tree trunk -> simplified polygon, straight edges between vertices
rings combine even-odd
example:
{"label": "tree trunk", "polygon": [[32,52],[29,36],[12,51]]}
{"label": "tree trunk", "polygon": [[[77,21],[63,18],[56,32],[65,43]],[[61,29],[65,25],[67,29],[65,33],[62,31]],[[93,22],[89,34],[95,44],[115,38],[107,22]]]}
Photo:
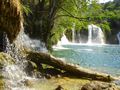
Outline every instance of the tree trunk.
{"label": "tree trunk", "polygon": [[77,77],[84,78],[89,78],[95,80],[105,81],[108,82],[116,79],[106,74],[99,73],[88,70],[81,67],[77,65],[72,65],[74,64],[67,63],[64,61],[58,58],[56,58],[48,54],[35,52],[28,52],[28,54],[27,58],[32,61],[38,64],[39,63],[41,63],[49,65],[54,67],[65,71],[68,72],[73,75]]}

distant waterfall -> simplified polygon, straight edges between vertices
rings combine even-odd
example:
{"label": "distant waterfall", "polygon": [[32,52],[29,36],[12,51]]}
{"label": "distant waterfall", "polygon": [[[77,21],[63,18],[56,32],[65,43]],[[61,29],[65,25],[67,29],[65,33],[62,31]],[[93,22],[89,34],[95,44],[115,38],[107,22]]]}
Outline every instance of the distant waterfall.
{"label": "distant waterfall", "polygon": [[72,34],[72,43],[75,43],[75,23],[73,23]]}
{"label": "distant waterfall", "polygon": [[78,39],[79,37],[78,42],[81,43],[81,36],[79,31],[78,35]]}
{"label": "distant waterfall", "polygon": [[104,34],[101,29],[101,28],[95,25],[91,24],[92,25],[88,25],[88,44],[94,44],[92,43],[97,44],[104,44],[105,42],[104,38]]}
{"label": "distant waterfall", "polygon": [[57,44],[59,46],[63,45],[68,44],[70,43],[65,34],[63,32],[63,35],[61,39],[60,38],[60,42],[59,40]]}
{"label": "distant waterfall", "polygon": [[90,43],[91,45],[92,41],[92,32],[93,28],[92,25],[88,25],[88,43]]}
{"label": "distant waterfall", "polygon": [[75,41],[75,31],[76,30],[72,29],[72,43],[76,42]]}
{"label": "distant waterfall", "polygon": [[117,37],[117,38],[119,42],[120,45],[120,32],[118,32]]}

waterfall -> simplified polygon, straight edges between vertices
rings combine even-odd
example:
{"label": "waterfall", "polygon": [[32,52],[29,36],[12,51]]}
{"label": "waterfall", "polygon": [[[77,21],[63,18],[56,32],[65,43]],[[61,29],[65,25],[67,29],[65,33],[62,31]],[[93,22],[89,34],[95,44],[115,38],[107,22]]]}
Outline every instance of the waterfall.
{"label": "waterfall", "polygon": [[91,24],[92,25],[88,25],[88,42],[86,43],[91,44],[104,44],[105,43],[104,38],[104,34],[101,29],[101,28],[95,25]]}
{"label": "waterfall", "polygon": [[92,42],[92,29],[93,29],[92,25],[88,25],[88,43],[91,44]]}
{"label": "waterfall", "polygon": [[19,44],[20,40],[22,45],[20,47],[22,46],[24,49],[31,49],[33,51],[48,52],[46,47],[44,43],[37,39],[31,39],[29,36],[24,33],[24,31],[21,31],[19,37],[18,35],[18,40],[15,41],[18,41]]}
{"label": "waterfall", "polygon": [[63,35],[60,40],[60,41],[57,42],[57,45],[53,46],[53,48],[63,48],[62,45],[65,45],[70,43],[68,39],[67,38],[63,32]]}
{"label": "waterfall", "polygon": [[[5,52],[11,56],[13,59],[14,57],[15,63],[11,65],[7,64],[2,68],[2,74],[5,80],[6,89],[15,90],[30,90],[29,88],[25,86],[25,82],[28,80],[32,80],[35,78],[30,77],[26,74],[25,69],[27,65],[27,61],[24,54],[22,52],[27,48],[25,47],[29,47],[35,50],[36,47],[41,47],[38,49],[37,50],[41,51],[39,50],[43,50],[40,48],[44,47],[44,46],[43,42],[41,46],[41,43],[37,40],[38,41],[32,40],[31,41],[29,37],[28,39],[28,36],[24,34],[23,29],[22,27],[22,29],[16,40],[13,44],[10,44],[6,34],[4,35],[5,39],[5,41],[4,39],[6,45],[5,45],[6,47]],[[33,45],[34,44],[36,45]]]}
{"label": "waterfall", "polygon": [[117,33],[117,38],[119,42],[120,45],[120,32]]}
{"label": "waterfall", "polygon": [[75,40],[75,23],[73,23],[72,34],[72,41],[74,44]]}
{"label": "waterfall", "polygon": [[81,43],[81,36],[79,31],[78,34],[78,43]]}
{"label": "waterfall", "polygon": [[60,41],[58,41],[58,45],[62,45],[69,44],[70,43],[65,34],[63,32],[63,35]]}
{"label": "waterfall", "polygon": [[[23,82],[28,78],[28,77],[24,71],[24,68],[26,64],[25,63],[26,61],[22,55],[21,56],[18,50],[15,46],[14,44],[10,44],[8,39],[6,34],[5,36],[4,34],[6,41],[5,39],[6,43],[6,48],[5,52],[9,54],[9,55],[15,59],[15,63],[11,65],[7,64],[6,63],[6,67],[5,65],[2,70],[2,74],[4,77],[5,81],[6,89],[15,90],[21,90],[23,87],[23,89],[27,89],[24,84]],[[6,57],[7,59],[7,56]]]}

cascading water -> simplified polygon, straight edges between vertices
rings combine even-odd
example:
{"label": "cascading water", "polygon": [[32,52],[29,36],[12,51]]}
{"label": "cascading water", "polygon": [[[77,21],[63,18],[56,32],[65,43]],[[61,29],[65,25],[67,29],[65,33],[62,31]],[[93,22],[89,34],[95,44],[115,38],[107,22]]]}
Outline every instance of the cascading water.
{"label": "cascading water", "polygon": [[63,32],[63,35],[60,40],[61,41],[58,41],[56,45],[53,46],[54,50],[62,49],[66,49],[61,46],[63,45],[70,44],[69,40],[67,38]]}
{"label": "cascading water", "polygon": [[20,41],[18,43],[21,41],[22,46],[27,49],[28,49],[28,48],[33,50],[34,51],[47,52],[47,48],[46,48],[44,43],[39,40],[35,39],[31,39],[29,36],[24,33],[24,31],[22,31],[21,30],[20,35],[18,38],[20,39],[15,41]]}
{"label": "cascading water", "polygon": [[72,33],[72,43],[76,42],[75,41],[75,23],[73,24]]}
{"label": "cascading water", "polygon": [[120,45],[120,32],[118,32],[117,37],[117,38],[119,42]]}
{"label": "cascading water", "polygon": [[76,30],[72,29],[72,40],[73,44],[75,41],[75,31]]}
{"label": "cascading water", "polygon": [[86,43],[91,44],[104,44],[105,42],[104,38],[104,34],[101,29],[101,28],[95,25],[91,24],[92,25],[88,25],[88,42]]}
{"label": "cascading water", "polygon": [[92,27],[93,29],[92,25],[88,25],[88,43],[90,43],[91,45],[92,41]]}
{"label": "cascading water", "polygon": [[25,82],[23,81],[28,78],[26,74],[23,69],[24,69],[25,65],[25,61],[27,60],[23,60],[23,58],[20,54],[19,52],[18,54],[18,50],[11,44],[10,45],[8,38],[7,40],[7,35],[3,35],[5,36],[6,45],[6,49],[5,52],[7,53],[17,61],[14,61],[15,63],[11,65],[7,64],[5,64],[7,65],[3,67],[2,71],[2,75],[3,75],[5,80],[5,84],[7,88],[7,89],[14,90],[21,90],[22,88],[27,89],[24,85],[25,84],[21,82]]}
{"label": "cascading water", "polygon": [[32,80],[35,78],[28,77],[25,71],[25,67],[27,66],[27,61],[23,53],[22,53],[27,46],[27,50],[29,46],[31,48],[33,49],[31,50],[36,50],[36,46],[37,47],[37,51],[42,51],[40,50],[44,51],[46,50],[47,52],[47,50],[42,42],[42,45],[41,42],[37,40],[31,40],[28,36],[24,34],[23,30],[22,29],[16,40],[13,44],[10,44],[6,34],[3,36],[5,36],[5,40],[3,41],[6,41],[6,47],[5,52],[9,54],[9,55],[16,60],[14,61],[15,63],[11,65],[7,64],[5,64],[7,65],[3,67],[2,72],[3,77],[4,75],[5,80],[5,84],[7,89],[14,90],[30,90],[30,88],[26,87],[25,84],[26,80]]}
{"label": "cascading water", "polygon": [[59,40],[57,45],[59,45],[57,46],[68,44],[70,43],[68,39],[67,38],[63,32],[63,35],[60,41]]}
{"label": "cascading water", "polygon": [[79,31],[78,36],[78,42],[81,43],[81,36]]}

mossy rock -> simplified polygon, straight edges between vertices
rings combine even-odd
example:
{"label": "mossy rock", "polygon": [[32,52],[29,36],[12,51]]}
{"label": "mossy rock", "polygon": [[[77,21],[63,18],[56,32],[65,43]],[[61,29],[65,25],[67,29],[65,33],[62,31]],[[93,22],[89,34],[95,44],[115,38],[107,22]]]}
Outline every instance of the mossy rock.
{"label": "mossy rock", "polygon": [[1,70],[3,66],[13,64],[15,63],[15,60],[7,54],[5,53],[0,53],[0,68]]}
{"label": "mossy rock", "polygon": [[4,90],[5,83],[3,79],[0,77],[0,90]]}
{"label": "mossy rock", "polygon": [[2,74],[2,72],[1,72],[3,67],[7,65],[11,65],[15,63],[15,60],[7,54],[5,53],[0,53],[0,90],[4,90],[5,86],[5,82],[4,77]]}

